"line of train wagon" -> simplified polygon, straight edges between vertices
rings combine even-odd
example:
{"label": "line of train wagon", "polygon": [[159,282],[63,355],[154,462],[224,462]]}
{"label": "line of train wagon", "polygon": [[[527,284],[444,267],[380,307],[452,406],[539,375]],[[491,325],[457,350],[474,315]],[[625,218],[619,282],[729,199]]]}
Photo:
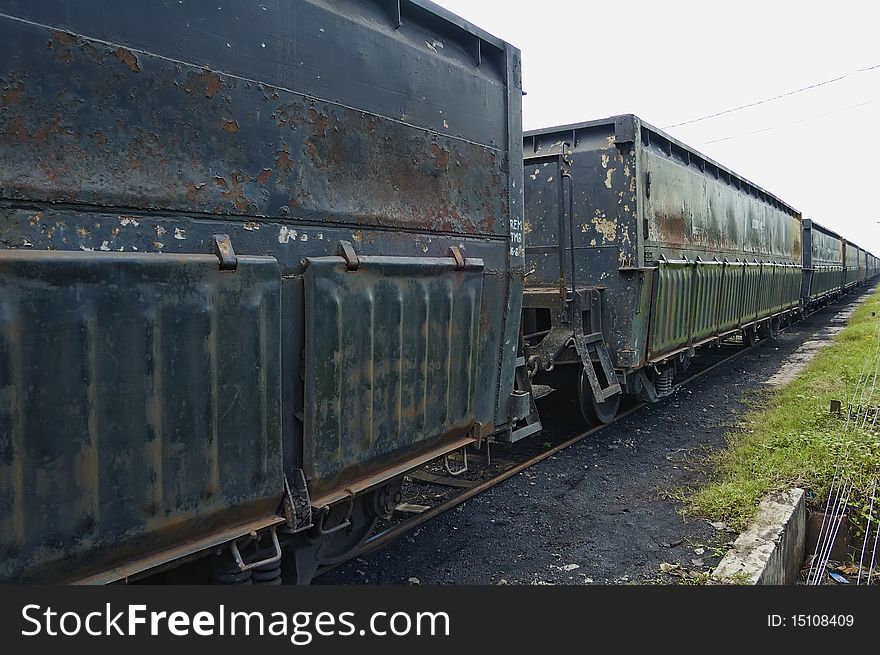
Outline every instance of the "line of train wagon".
{"label": "line of train wagon", "polygon": [[399,502],[402,476],[430,460],[493,440],[518,441],[542,429],[533,383],[567,393],[591,423],[611,421],[624,394],[657,401],[699,349],[732,337],[751,340],[877,276],[878,259],[722,166],[631,115],[522,134],[520,51],[426,0],[322,0],[226,2],[216,8],[151,0],[137,3],[0,1],[0,531],[0,581],[125,582],[168,570],[170,579],[262,584],[308,581],[319,568],[343,560]]}

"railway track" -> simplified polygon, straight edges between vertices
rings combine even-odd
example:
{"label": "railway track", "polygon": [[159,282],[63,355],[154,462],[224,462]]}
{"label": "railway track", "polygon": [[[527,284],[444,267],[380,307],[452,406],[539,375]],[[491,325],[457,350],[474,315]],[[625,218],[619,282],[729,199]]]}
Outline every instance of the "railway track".
{"label": "railway track", "polygon": [[[621,410],[611,423],[590,428],[581,432],[566,431],[552,423],[536,435],[515,444],[494,444],[491,451],[468,456],[469,461],[481,463],[482,467],[469,473],[488,476],[475,478],[444,473],[444,466],[436,460],[408,475],[405,487],[407,500],[417,500],[422,504],[433,489],[441,498],[428,505],[408,502],[399,507],[401,517],[381,523],[377,532],[369,537],[344,560],[318,569],[318,576],[340,566],[346,562],[382,548],[441,514],[452,509],[571,446],[595,434],[650,404],[646,402],[632,402]],[[767,339],[750,345],[737,341],[725,342],[706,350],[674,386],[674,392],[741,356],[765,344]]]}

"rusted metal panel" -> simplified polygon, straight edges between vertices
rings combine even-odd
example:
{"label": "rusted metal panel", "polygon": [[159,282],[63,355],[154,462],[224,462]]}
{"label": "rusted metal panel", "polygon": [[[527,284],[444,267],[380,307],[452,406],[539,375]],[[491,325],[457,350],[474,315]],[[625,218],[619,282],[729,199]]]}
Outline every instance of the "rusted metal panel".
{"label": "rusted metal panel", "polygon": [[[612,358],[617,366],[628,368],[643,360],[647,341],[647,318],[651,287],[641,274],[618,275],[618,268],[639,266],[639,244],[636,214],[636,150],[625,124],[618,126],[612,121],[597,121],[530,132],[524,138],[524,174],[527,289],[570,288],[573,279],[579,288],[598,287],[603,289],[603,325]],[[560,163],[565,152],[572,184],[562,185]]]}
{"label": "rusted metal panel", "polygon": [[[8,62],[0,74],[12,99],[0,113],[0,193],[7,198],[81,203],[178,212],[200,212],[232,216],[297,217],[305,219],[498,236],[507,235],[507,194],[497,190],[508,165],[491,138],[476,143],[443,133],[426,135],[424,128],[379,116],[289,90],[296,78],[249,80],[220,69],[201,69],[195,52],[185,63],[62,31],[5,19],[0,22],[0,57]],[[505,86],[472,69],[497,106],[504,106]],[[295,22],[312,3],[298,2],[274,7]],[[344,20],[326,11],[325,32],[344,33]],[[210,22],[233,30],[234,22],[214,19]],[[118,40],[134,28],[119,26]]]}
{"label": "rusted metal panel", "polygon": [[383,257],[360,257],[354,270],[342,257],[310,258],[305,275],[305,435],[303,459],[307,476],[314,481],[312,493],[319,495],[351,486],[361,477],[435,447],[441,438],[468,433],[474,426],[476,393],[480,384],[478,362],[483,261],[471,259],[459,267],[452,258]]}
{"label": "rusted metal panel", "polygon": [[[484,261],[477,374],[470,419],[489,433],[509,426],[523,275],[520,56],[518,50],[425,0],[400,0],[398,17],[385,0],[270,0],[259,3],[231,0],[215,6],[155,0],[134,3],[0,0],[0,249],[179,254],[211,253],[213,234],[227,233],[238,257],[272,256],[279,264],[282,294],[281,398],[284,470],[302,467],[304,394],[304,260],[335,255],[337,241],[350,240],[359,256],[446,257],[453,245],[469,260]],[[462,445],[456,425],[435,444],[435,455]],[[362,470],[379,480],[384,462],[373,459]],[[391,467],[399,473],[422,460],[416,456]],[[331,482],[312,478],[308,484],[327,489]]]}
{"label": "rusted metal panel", "polygon": [[280,274],[274,258],[238,256],[236,270],[220,271],[217,256],[0,250],[0,256],[0,476],[0,580],[57,579],[82,571],[123,563],[128,557],[159,551],[184,541],[200,539],[276,511],[282,488],[280,421]]}

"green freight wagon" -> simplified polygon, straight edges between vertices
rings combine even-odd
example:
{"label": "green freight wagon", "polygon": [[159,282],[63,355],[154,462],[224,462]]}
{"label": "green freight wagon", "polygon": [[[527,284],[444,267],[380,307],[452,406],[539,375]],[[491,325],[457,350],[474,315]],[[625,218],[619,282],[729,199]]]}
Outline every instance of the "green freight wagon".
{"label": "green freight wagon", "polygon": [[844,239],[838,234],[809,219],[803,219],[803,274],[802,297],[804,306],[808,307],[826,303],[842,295],[844,288]]}
{"label": "green freight wagon", "polygon": [[631,114],[527,132],[524,136],[526,283],[523,305],[523,349],[533,381],[567,391],[589,421],[607,421],[614,417],[622,392],[654,400],[671,392],[675,370],[686,366],[698,347],[741,334],[750,340],[771,330],[800,309],[802,246],[801,214],[772,194]]}

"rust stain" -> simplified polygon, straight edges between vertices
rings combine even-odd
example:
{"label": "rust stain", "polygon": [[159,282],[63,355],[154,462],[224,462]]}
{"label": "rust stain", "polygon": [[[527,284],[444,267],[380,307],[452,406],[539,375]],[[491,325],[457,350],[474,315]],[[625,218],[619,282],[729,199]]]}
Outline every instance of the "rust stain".
{"label": "rust stain", "polygon": [[[199,199],[199,192],[205,185],[204,183],[198,184],[198,185],[192,182],[187,182],[186,187],[186,191],[187,199],[191,202],[196,203]],[[217,183],[216,180],[220,178],[215,178],[215,183]]]}
{"label": "rust stain", "polygon": [[42,219],[43,215],[41,211],[37,211],[29,220],[29,224],[33,226],[37,225]]}
{"label": "rust stain", "polygon": [[122,62],[126,64],[131,71],[137,73],[141,70],[138,63],[137,57],[130,51],[121,47],[115,51],[114,56]]}
{"label": "rust stain", "polygon": [[239,132],[239,127],[238,123],[234,120],[226,119],[222,119],[222,126],[224,130],[231,134],[235,134]]}
{"label": "rust stain", "polygon": [[437,162],[437,167],[444,170],[448,167],[449,161],[449,153],[444,149],[434,142],[431,146],[432,153]]}
{"label": "rust stain", "polygon": [[264,184],[271,178],[272,173],[272,169],[262,169],[260,173],[256,177],[256,179],[259,183]]}
{"label": "rust stain", "polygon": [[249,209],[253,203],[245,195],[242,186],[250,180],[249,176],[243,175],[241,171],[236,171],[232,173],[230,182],[228,183],[229,189],[220,193],[222,199],[230,201],[239,211],[245,211]]}
{"label": "rust stain", "polygon": [[687,222],[684,216],[680,214],[670,214],[662,212],[656,212],[655,219],[656,224],[659,229],[659,240],[670,245],[680,245],[685,246],[688,242],[687,231]]}
{"label": "rust stain", "polygon": [[12,105],[18,104],[21,100],[24,89],[24,84],[20,82],[13,83],[4,92],[2,98],[3,106],[8,107]]}
{"label": "rust stain", "polygon": [[285,148],[277,152],[277,157],[275,163],[275,167],[280,170],[286,172],[292,171],[293,161],[290,157],[288,152]]}
{"label": "rust stain", "polygon": [[76,43],[77,37],[73,34],[66,32],[58,30],[54,30],[52,33],[52,38],[54,42],[60,45],[68,46],[72,45]]}
{"label": "rust stain", "polygon": [[213,180],[216,186],[217,186],[224,189],[228,188],[228,185],[225,179],[219,176],[216,176]]}
{"label": "rust stain", "polygon": [[30,134],[24,126],[23,119],[21,116],[17,116],[8,123],[1,133],[8,136],[13,137],[19,141],[25,141],[30,139]]}
{"label": "rust stain", "polygon": [[90,56],[97,61],[102,62],[104,58],[104,54],[99,50],[90,42],[85,42],[82,46],[83,50]]}
{"label": "rust stain", "polygon": [[99,145],[104,146],[107,142],[107,138],[105,134],[100,130],[95,130],[97,131],[92,132],[91,136],[94,141]]}
{"label": "rust stain", "polygon": [[221,87],[221,77],[216,73],[207,70],[199,74],[190,73],[187,78],[187,81],[184,87],[185,91],[190,94],[199,93],[203,94],[206,98],[212,98]]}
{"label": "rust stain", "polygon": [[309,108],[309,120],[314,125],[316,134],[320,134],[321,137],[326,136],[326,131],[329,125],[329,118],[318,112],[313,108]]}

